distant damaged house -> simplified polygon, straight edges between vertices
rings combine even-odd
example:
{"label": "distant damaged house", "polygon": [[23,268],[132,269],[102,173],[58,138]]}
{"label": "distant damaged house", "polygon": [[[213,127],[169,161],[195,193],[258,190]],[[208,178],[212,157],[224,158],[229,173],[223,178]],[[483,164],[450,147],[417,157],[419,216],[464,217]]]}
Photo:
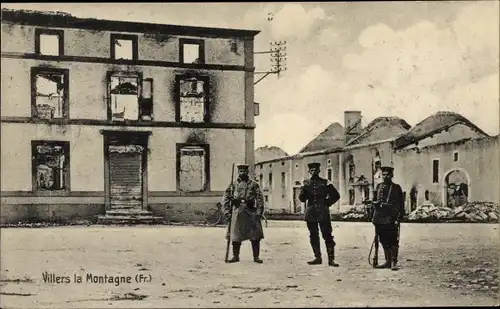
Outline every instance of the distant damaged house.
{"label": "distant damaged house", "polygon": [[216,204],[229,183],[232,162],[254,164],[253,41],[258,31],[181,26],[78,18],[67,14],[30,11],[2,10],[2,30],[1,157],[1,222],[15,222],[29,220],[62,220],[70,218],[93,218],[99,216],[104,220],[135,218],[149,220],[155,217],[182,220],[201,212]]}
{"label": "distant damaged house", "polygon": [[[379,117],[370,122],[365,128],[354,128],[354,137],[346,136],[346,144],[343,149],[339,173],[343,182],[341,183],[340,190],[342,198],[342,205],[346,205],[347,209],[355,205],[361,204],[366,200],[371,199],[376,185],[382,181],[380,167],[393,165],[393,144],[396,139],[407,132],[411,126],[403,119],[396,117]],[[351,114],[353,115],[360,119],[362,114]]]}
{"label": "distant damaged house", "polygon": [[264,193],[266,204],[270,212],[285,212],[292,213],[303,212],[304,208],[298,197],[303,180],[309,177],[307,165],[312,162],[320,162],[322,166],[321,172],[321,176],[332,181],[338,188],[339,181],[338,174],[339,154],[342,150],[344,143],[344,128],[338,123],[334,123],[329,126],[304,147],[296,154],[268,160],[260,161],[256,161],[255,174],[260,183]]}
{"label": "distant damaged house", "polygon": [[406,211],[414,210],[418,205],[429,203],[440,206],[456,207],[470,201],[480,201],[499,202],[500,181],[499,177],[499,136],[491,137],[464,117],[458,114],[449,112],[438,112],[412,127],[403,119],[396,117],[378,117],[362,128],[361,111],[344,111],[344,128],[336,122],[310,142],[297,154],[264,161],[256,162],[256,172],[263,188],[268,207],[273,211],[302,212],[304,207],[297,197],[301,185],[308,176],[307,164],[314,161],[322,163],[321,176],[332,181],[342,195],[340,201],[331,208],[332,213],[344,212],[357,205],[362,205],[364,201],[372,199],[376,185],[382,181],[380,168],[387,165],[395,168],[394,180],[403,187]]}
{"label": "distant damaged house", "polygon": [[407,194],[407,210],[414,210],[419,205],[427,203],[441,206],[454,207],[460,206],[469,201],[480,201],[499,202],[500,198],[499,193],[500,184],[499,175],[499,136],[491,137],[460,114],[449,112],[438,112],[417,124],[406,133],[395,140],[394,151],[395,181],[401,184],[403,189]]}

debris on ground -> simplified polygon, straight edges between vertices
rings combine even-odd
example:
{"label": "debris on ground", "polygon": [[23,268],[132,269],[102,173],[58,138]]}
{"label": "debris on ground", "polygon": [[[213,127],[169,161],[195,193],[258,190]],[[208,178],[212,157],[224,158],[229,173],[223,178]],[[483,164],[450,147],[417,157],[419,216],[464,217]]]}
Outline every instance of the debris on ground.
{"label": "debris on ground", "polygon": [[464,205],[455,208],[441,207],[437,207],[433,205],[422,205],[408,215],[408,220],[411,221],[431,220],[434,221],[447,221],[470,222],[498,222],[500,208],[498,204],[490,202],[470,202]]}
{"label": "debris on ground", "polygon": [[482,265],[484,266],[474,268],[470,268],[462,270],[448,279],[448,287],[456,289],[465,289],[469,291],[473,291],[477,292],[488,293],[494,295],[498,295],[499,285],[498,269],[494,267],[490,267],[487,265]]}
{"label": "debris on ground", "polygon": [[366,209],[364,205],[356,205],[341,215],[342,220],[368,220]]}

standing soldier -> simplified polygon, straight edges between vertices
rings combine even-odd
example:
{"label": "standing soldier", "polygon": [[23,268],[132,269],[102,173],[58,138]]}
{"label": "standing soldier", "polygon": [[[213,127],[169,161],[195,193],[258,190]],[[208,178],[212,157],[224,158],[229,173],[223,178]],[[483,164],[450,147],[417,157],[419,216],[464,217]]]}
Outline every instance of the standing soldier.
{"label": "standing soldier", "polygon": [[390,268],[393,270],[398,270],[399,233],[399,224],[400,220],[405,214],[403,193],[400,185],[396,184],[392,182],[393,172],[394,168],[385,166],[381,168],[383,180],[383,182],[377,185],[376,192],[374,199],[374,212],[372,221],[375,226],[375,230],[378,235],[383,248],[386,262],[376,268]]}
{"label": "standing soldier", "polygon": [[321,249],[318,226],[321,231],[327,249],[328,261],[329,266],[337,267],[340,265],[335,262],[335,243],[332,234],[332,228],[329,207],[335,203],[340,199],[339,193],[330,181],[319,177],[320,167],[320,163],[308,163],[309,172],[311,175],[310,179],[305,180],[298,199],[305,204],[305,218],[310,236],[310,242],[315,258],[314,260],[307,262],[310,265],[316,265],[322,263]]}
{"label": "standing soldier", "polygon": [[[231,184],[225,192],[223,199],[224,210],[227,218],[232,212],[231,219],[231,226],[230,235],[226,235],[232,240],[233,256],[228,262],[231,263],[239,262],[239,258],[241,243],[246,240],[251,240],[254,262],[259,263],[264,263],[259,257],[260,251],[260,242],[264,237],[261,223],[261,219],[264,209],[264,203],[263,194],[257,182],[249,178],[248,171],[249,165],[238,165],[238,177],[235,184]],[[234,191],[231,189],[234,185]]]}

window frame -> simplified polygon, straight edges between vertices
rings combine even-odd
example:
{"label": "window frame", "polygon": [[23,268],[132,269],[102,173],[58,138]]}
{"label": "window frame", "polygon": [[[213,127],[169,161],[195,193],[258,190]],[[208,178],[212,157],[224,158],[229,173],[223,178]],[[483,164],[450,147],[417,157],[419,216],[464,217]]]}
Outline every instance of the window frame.
{"label": "window frame", "polygon": [[[175,121],[181,123],[208,123],[210,119],[209,111],[210,111],[209,107],[210,103],[209,94],[210,96],[210,87],[209,85],[210,81],[210,77],[205,75],[189,74],[181,74],[176,76],[175,81],[175,85],[176,89],[175,90],[176,95],[175,106]],[[205,96],[203,111],[204,111],[203,122],[195,122],[181,121],[181,88],[180,82],[183,80],[189,79],[194,78],[199,81],[203,81],[203,88]]]}
{"label": "window frame", "polygon": [[41,73],[45,72],[50,73],[55,73],[63,75],[64,81],[64,90],[62,112],[63,117],[59,118],[51,118],[51,120],[56,119],[69,119],[70,110],[69,101],[69,69],[56,68],[40,67],[31,67],[30,73],[31,87],[31,119],[42,119],[38,116],[37,105],[37,93],[36,76]]}
{"label": "window frame", "polygon": [[[54,29],[40,28],[36,28],[35,31],[35,54],[43,56],[49,56],[53,57],[64,56],[64,30]],[[59,43],[58,50],[59,54],[57,55],[46,55],[41,53],[41,35],[57,35],[59,39]]]}
{"label": "window frame", "polygon": [[[142,88],[144,79],[142,72],[138,71],[125,71],[108,71],[106,74],[106,81],[107,113],[107,121],[117,121],[121,122],[126,121],[126,122],[135,121],[141,121],[141,114],[140,105],[143,100],[142,93],[143,89]],[[122,120],[114,120],[112,117],[112,110],[111,106],[112,102],[111,85],[111,79],[115,76],[120,76],[133,78],[136,77],[137,79],[138,94],[137,98],[138,118],[137,120],[126,119]],[[153,94],[151,94],[151,100],[153,100]],[[154,107],[152,110],[151,117],[152,117]],[[152,87],[154,86],[152,82]]]}
{"label": "window frame", "polygon": [[[202,143],[176,143],[176,192],[186,192],[193,193],[206,192],[210,191],[210,184],[211,180],[210,173],[210,145]],[[180,184],[181,178],[180,180],[181,172],[181,150],[185,147],[190,147],[194,146],[202,148],[205,151],[204,164],[205,181],[203,185],[203,189],[200,191],[181,191],[180,188],[181,182]]]}
{"label": "window frame", "polygon": [[[128,61],[133,60],[138,60],[138,35],[131,34],[111,33],[110,36],[110,58],[116,60]],[[116,58],[116,55],[115,40],[128,40],[132,41],[132,59],[130,59]]]}
{"label": "window frame", "polygon": [[[205,56],[205,40],[201,39],[180,38],[179,41],[179,62],[182,64],[190,64],[194,65],[199,64],[204,64],[206,63]],[[184,45],[198,45],[198,56],[199,62],[197,63],[184,63]]]}
{"label": "window frame", "polygon": [[[440,182],[440,160],[439,158],[436,158],[432,159],[431,167],[432,179],[432,183],[435,184],[439,184]],[[434,173],[435,169],[434,165],[435,163],[433,162],[437,162],[437,166],[436,177],[433,176],[435,176]]]}
{"label": "window frame", "polygon": [[[326,174],[327,178],[326,176],[327,180],[328,180],[332,182],[333,180],[333,168],[329,167],[328,169],[327,167],[327,176]],[[328,177],[331,176],[330,178]]]}
{"label": "window frame", "polygon": [[[53,140],[31,140],[31,161],[32,169],[31,167],[32,179],[32,192],[38,195],[48,195],[52,196],[63,195],[68,195],[71,191],[71,170],[70,143],[69,141]],[[64,150],[65,158],[65,165],[63,170],[65,179],[65,189],[52,191],[50,190],[38,190],[36,172],[37,172],[36,157],[37,149],[36,151],[37,146],[42,146],[40,145],[62,146]]]}

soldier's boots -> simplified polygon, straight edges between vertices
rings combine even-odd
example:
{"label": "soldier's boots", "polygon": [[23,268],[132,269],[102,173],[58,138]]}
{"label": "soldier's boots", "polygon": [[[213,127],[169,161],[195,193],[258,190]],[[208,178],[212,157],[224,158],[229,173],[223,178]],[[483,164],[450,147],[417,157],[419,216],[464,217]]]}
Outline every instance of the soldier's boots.
{"label": "soldier's boots", "polygon": [[398,251],[399,247],[398,246],[394,246],[392,247],[391,248],[391,263],[392,261],[391,269],[394,271],[399,270],[398,261]]}
{"label": "soldier's boots", "polygon": [[254,262],[259,264],[263,263],[263,259],[262,261],[259,257],[260,253],[260,241],[251,241],[253,254]]}
{"label": "soldier's boots", "polygon": [[235,263],[240,261],[239,254],[240,256],[240,253],[241,243],[237,242],[233,242],[232,244],[233,250],[233,256],[229,261],[228,259],[228,263]]}
{"label": "soldier's boots", "polygon": [[376,268],[380,269],[391,268],[391,249],[388,247],[384,247],[383,250],[384,250],[385,262],[384,264],[376,266]]}
{"label": "soldier's boots", "polygon": [[339,267],[339,264],[335,262],[335,243],[326,243],[328,258],[328,265],[334,267]]}
{"label": "soldier's boots", "polygon": [[322,264],[322,260],[321,253],[320,243],[318,242],[311,241],[311,247],[312,247],[315,258],[315,259],[312,260],[307,262],[307,264],[312,265],[318,265]]}

